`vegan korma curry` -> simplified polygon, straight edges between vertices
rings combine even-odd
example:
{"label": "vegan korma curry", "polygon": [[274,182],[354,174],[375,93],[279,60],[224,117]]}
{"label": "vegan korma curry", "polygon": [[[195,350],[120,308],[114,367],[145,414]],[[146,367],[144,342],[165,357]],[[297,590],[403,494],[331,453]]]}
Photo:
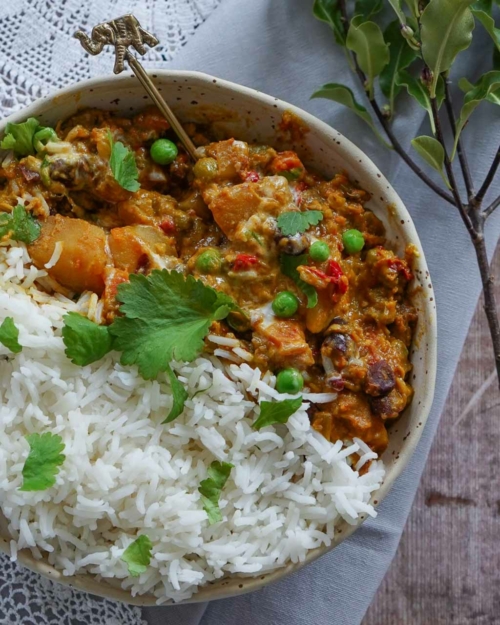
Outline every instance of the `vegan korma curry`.
{"label": "vegan korma curry", "polygon": [[[12,147],[18,158],[5,159],[0,170],[0,208],[9,218],[20,197],[31,198],[23,207],[42,226],[28,247],[35,266],[46,269],[48,276],[41,281],[44,288],[72,296],[90,290],[102,299],[102,322],[110,324],[120,313],[116,296],[118,285],[128,281],[130,274],[147,274],[157,268],[188,274],[231,297],[238,306],[225,319],[213,322],[210,332],[219,336],[239,338],[251,358],[250,366],[274,372],[279,392],[296,394],[306,387],[313,392],[336,392],[336,400],[309,409],[312,426],[330,440],[361,438],[378,454],[387,447],[387,425],[399,416],[411,398],[413,390],[407,380],[411,365],[407,356],[417,315],[409,300],[411,248],[403,260],[387,247],[382,222],[365,206],[371,196],[339,172],[331,181],[307,170],[296,153],[232,139],[212,142],[211,129],[186,123],[186,129],[198,147],[200,158],[194,165],[176,142],[167,122],[152,108],[129,119],[96,110],[86,110],[50,129],[33,125],[28,148],[21,149],[22,133],[13,131],[6,147]],[[206,341],[207,353],[214,347]]]}

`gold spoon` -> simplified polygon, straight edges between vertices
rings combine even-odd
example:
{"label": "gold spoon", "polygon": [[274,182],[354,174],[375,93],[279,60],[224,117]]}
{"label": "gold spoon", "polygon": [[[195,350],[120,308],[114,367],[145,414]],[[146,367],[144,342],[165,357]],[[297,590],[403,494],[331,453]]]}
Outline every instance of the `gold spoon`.
{"label": "gold spoon", "polygon": [[182,143],[188,153],[195,162],[198,158],[195,146],[145,70],[128,48],[131,45],[139,54],[144,55],[147,50],[146,45],[152,47],[156,46],[160,42],[156,37],[142,28],[135,16],[128,14],[113,20],[96,25],[92,30],[91,38],[80,29],[74,35],[89,54],[94,55],[99,55],[107,44],[115,47],[115,58],[114,73],[119,75],[125,68],[125,59],[145,90],[166,119]]}

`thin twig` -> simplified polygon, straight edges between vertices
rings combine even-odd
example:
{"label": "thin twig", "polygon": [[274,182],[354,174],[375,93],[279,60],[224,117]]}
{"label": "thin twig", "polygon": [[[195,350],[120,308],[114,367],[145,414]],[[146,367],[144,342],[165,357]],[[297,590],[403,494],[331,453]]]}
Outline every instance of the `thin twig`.
{"label": "thin twig", "polygon": [[[382,127],[390,141],[393,148],[419,178],[438,195],[449,203],[455,205],[454,197],[447,193],[429,177],[425,173],[413,160],[402,146],[393,132],[388,120],[382,112],[375,99],[368,99],[369,102]],[[366,82],[366,76],[359,66],[355,53],[351,54],[354,64],[355,71],[359,78],[364,90]],[[339,0],[339,5],[342,15],[342,20],[346,34],[348,30],[348,18],[345,0]]]}
{"label": "thin twig", "polygon": [[493,180],[497,170],[500,163],[500,147],[499,147],[486,177],[482,185],[474,199],[474,204],[480,205]]}
{"label": "thin twig", "polygon": [[495,210],[500,204],[500,195],[484,210],[483,215],[484,219],[487,219]]}
{"label": "thin twig", "polygon": [[[460,138],[457,143],[457,152],[469,202],[474,197],[474,189],[469,167],[467,158],[462,146]],[[451,128],[453,133],[453,137],[456,138],[456,122],[451,95],[450,82],[447,76],[444,80],[445,88],[445,104]]]}
{"label": "thin twig", "polygon": [[449,158],[442,131],[437,102],[436,98],[431,98],[431,106],[436,132],[436,137],[443,147],[444,153],[444,162],[453,197],[455,206],[457,207],[469,233],[474,242],[477,237],[477,233],[469,216],[461,200],[459,193],[450,159]]}

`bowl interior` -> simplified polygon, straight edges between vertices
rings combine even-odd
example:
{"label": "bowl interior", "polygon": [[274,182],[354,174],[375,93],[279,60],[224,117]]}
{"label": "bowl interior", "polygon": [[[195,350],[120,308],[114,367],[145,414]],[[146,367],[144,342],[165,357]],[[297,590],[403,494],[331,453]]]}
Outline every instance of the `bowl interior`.
{"label": "bowl interior", "polygon": [[[389,446],[383,456],[386,467],[386,478],[381,488],[374,495],[372,503],[376,505],[381,501],[410,458],[422,431],[432,403],[436,366],[436,310],[429,274],[419,239],[407,210],[385,177],[366,156],[340,133],[306,113],[270,96],[196,72],[157,72],[153,77],[158,88],[182,121],[211,122],[221,138],[231,136],[247,141],[267,143],[279,148],[296,150],[306,165],[331,178],[337,171],[344,171],[373,196],[367,205],[385,224],[389,241],[397,253],[402,254],[407,244],[414,244],[419,252],[414,267],[416,282],[413,297],[419,316],[411,358],[413,366],[411,378],[415,391],[413,401],[389,432]],[[108,77],[80,83],[62,91],[55,96],[41,99],[26,110],[11,116],[8,121],[23,121],[30,116],[36,116],[42,124],[51,125],[85,107],[95,107],[130,114],[151,103],[135,77],[123,75],[119,77]],[[305,563],[293,564],[257,577],[232,577],[219,580],[204,587],[185,603],[196,602],[233,596],[254,590],[300,568],[328,551],[353,532],[364,518],[355,525],[340,524],[334,545],[310,551]],[[133,596],[111,580],[99,580],[90,575],[64,576],[43,560],[35,560],[30,552],[22,551],[18,556],[20,562],[46,576],[94,594],[138,605],[154,605],[157,599],[152,595]],[[305,124],[303,132],[291,133],[279,127],[284,110],[293,110]],[[5,520],[0,518],[0,549],[8,553],[9,537]],[[0,134],[4,131],[5,121],[0,126]]]}

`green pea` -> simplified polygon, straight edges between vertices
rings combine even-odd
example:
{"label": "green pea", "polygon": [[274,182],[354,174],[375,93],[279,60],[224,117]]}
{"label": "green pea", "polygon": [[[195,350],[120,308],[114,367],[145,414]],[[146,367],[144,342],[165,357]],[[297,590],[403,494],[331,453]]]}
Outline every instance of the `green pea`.
{"label": "green pea", "polygon": [[279,372],[276,381],[276,390],[280,393],[285,393],[294,394],[298,393],[303,389],[304,383],[303,377],[297,369],[293,368],[288,368]]}
{"label": "green pea", "polygon": [[178,150],[176,144],[167,139],[157,139],[152,145],[150,149],[150,154],[153,161],[158,164],[165,165],[172,163],[178,155]]}
{"label": "green pea", "polygon": [[193,167],[193,172],[195,177],[205,182],[209,182],[217,176],[218,171],[218,167],[217,162],[214,158],[206,157],[198,160]]}
{"label": "green pea", "polygon": [[293,316],[296,312],[299,306],[299,302],[296,296],[292,292],[288,291],[281,291],[275,298],[272,304],[273,311],[277,317],[286,318]]}
{"label": "green pea", "polygon": [[355,229],[351,229],[344,232],[342,237],[345,250],[349,254],[354,254],[361,251],[363,248],[365,243],[363,234],[359,230]]}
{"label": "green pea", "polygon": [[197,269],[202,273],[207,274],[211,274],[216,273],[220,270],[222,263],[221,257],[218,251],[214,249],[207,249],[200,254],[197,258],[195,264]]}
{"label": "green pea", "polygon": [[321,241],[315,241],[311,246],[309,250],[309,254],[311,259],[316,262],[322,262],[328,259],[330,254],[330,250],[328,246],[325,242]]}
{"label": "green pea", "polygon": [[251,329],[251,325],[249,317],[245,313],[238,311],[231,311],[226,319],[227,322],[230,327],[237,332],[246,332]]}

